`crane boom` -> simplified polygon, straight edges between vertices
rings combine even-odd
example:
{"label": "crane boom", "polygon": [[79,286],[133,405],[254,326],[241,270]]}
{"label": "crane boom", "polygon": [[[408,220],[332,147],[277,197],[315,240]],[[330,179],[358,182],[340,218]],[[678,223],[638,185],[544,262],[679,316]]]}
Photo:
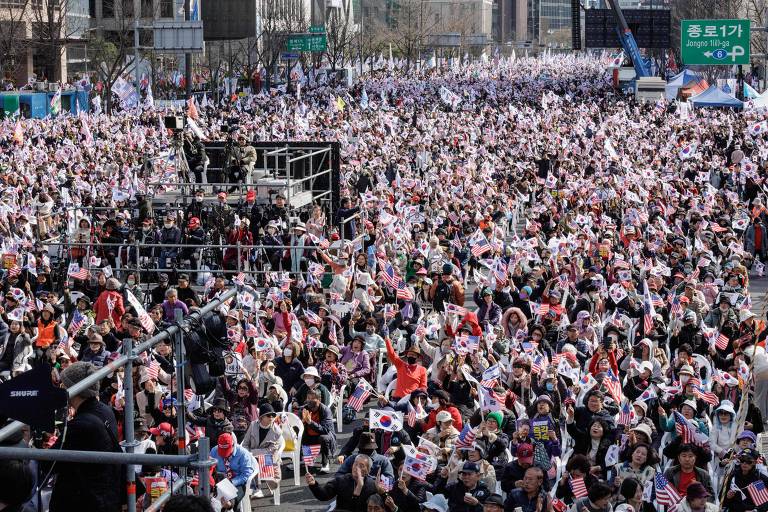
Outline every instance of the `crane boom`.
{"label": "crane boom", "polygon": [[632,60],[636,72],[637,78],[648,77],[650,73],[640,53],[639,48],[622,12],[617,0],[607,0],[613,10],[617,19],[619,38],[623,48]]}

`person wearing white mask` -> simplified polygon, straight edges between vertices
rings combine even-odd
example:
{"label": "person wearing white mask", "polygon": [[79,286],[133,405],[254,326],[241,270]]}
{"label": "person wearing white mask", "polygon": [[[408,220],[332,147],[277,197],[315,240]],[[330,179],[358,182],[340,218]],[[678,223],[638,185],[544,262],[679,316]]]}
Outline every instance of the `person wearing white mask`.
{"label": "person wearing white mask", "polygon": [[282,380],[284,389],[293,396],[303,383],[302,379],[305,369],[303,365],[296,356],[299,350],[297,345],[293,343],[289,343],[284,347],[282,356],[275,359],[275,375]]}
{"label": "person wearing white mask", "polygon": [[330,407],[331,399],[330,392],[326,386],[321,383],[321,379],[316,367],[310,366],[305,371],[302,376],[303,384],[300,385],[293,398],[294,402],[294,406],[299,405],[304,405],[306,400],[307,394],[310,390],[318,392],[321,397],[322,403]]}

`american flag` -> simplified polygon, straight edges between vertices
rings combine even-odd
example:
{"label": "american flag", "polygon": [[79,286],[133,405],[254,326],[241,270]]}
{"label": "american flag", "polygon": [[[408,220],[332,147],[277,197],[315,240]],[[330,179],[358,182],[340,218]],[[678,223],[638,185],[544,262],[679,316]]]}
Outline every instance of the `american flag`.
{"label": "american flag", "polygon": [[653,293],[650,294],[651,298],[651,302],[654,307],[662,308],[664,306],[664,302],[660,295]]}
{"label": "american flag", "polygon": [[315,459],[320,453],[321,449],[321,445],[318,444],[314,445],[302,445],[302,460],[306,466],[313,466]]}
{"label": "american flag", "polygon": [[316,314],[312,311],[308,309],[304,309],[304,315],[309,323],[316,325],[321,325],[322,323],[322,319]]}
{"label": "american flag", "polygon": [[471,253],[474,257],[478,258],[487,252],[492,250],[492,246],[484,236],[471,248]]}
{"label": "american flag", "polygon": [[479,350],[480,342],[480,336],[469,335],[466,337],[467,349],[473,353]]}
{"label": "american flag", "polygon": [[187,422],[185,428],[186,431],[189,435],[190,442],[193,442],[205,436],[205,427],[196,426],[189,422]]}
{"label": "american flag", "polygon": [[471,448],[476,438],[476,434],[470,427],[468,424],[465,424],[457,439],[455,443],[455,448],[459,449],[462,448]]}
{"label": "american flag", "polygon": [[747,490],[751,498],[753,503],[756,507],[760,507],[764,503],[768,502],[768,491],[765,485],[762,480],[758,480],[752,483],[747,486]]}
{"label": "american flag", "polygon": [[493,388],[496,386],[500,377],[500,369],[498,364],[496,364],[483,371],[480,384],[484,387]]}
{"label": "american flag", "polygon": [[644,327],[644,331],[646,334],[651,332],[653,328],[653,318],[655,315],[655,310],[648,289],[647,281],[644,281],[643,285],[644,287],[643,310],[644,315],[643,317]]}
{"label": "american flag", "polygon": [[457,232],[454,238],[451,242],[451,245],[457,249],[458,250],[462,250],[463,246],[459,237],[458,233]]}
{"label": "american flag", "polygon": [[655,478],[656,494],[657,501],[659,505],[666,506],[668,512],[672,512],[677,510],[677,505],[682,499],[674,487],[660,472]]}
{"label": "american flag", "polygon": [[698,279],[698,278],[700,274],[700,267],[697,266],[696,268],[689,277],[688,280],[690,282],[694,281],[694,280]]}
{"label": "american flag", "polygon": [[696,397],[701,399],[707,403],[711,405],[715,406],[719,405],[720,401],[716,394],[711,392],[708,392],[705,388],[701,387],[694,387],[694,393]]}
{"label": "american flag", "polygon": [[570,486],[575,498],[579,498],[586,497],[588,493],[583,477],[579,477],[573,478],[573,476],[570,480]]}
{"label": "american flag", "polygon": [[396,290],[398,284],[401,280],[397,275],[393,266],[387,262],[379,260],[379,264],[382,269],[380,273],[381,278],[391,287]]}
{"label": "american flag", "polygon": [[681,414],[675,410],[674,414],[675,426],[677,434],[681,437],[682,443],[692,443],[695,438],[696,431],[688,422],[685,417]]}
{"label": "american flag", "polygon": [[342,297],[340,296],[342,295],[336,292],[330,292],[329,296],[331,301],[336,302],[340,301]]}
{"label": "american flag", "polygon": [[537,375],[547,368],[548,364],[546,357],[547,356],[539,355],[533,360],[531,371],[532,375]]}
{"label": "american flag", "polygon": [[338,343],[338,339],[336,331],[336,327],[332,323],[329,325],[328,340],[328,341],[334,344]]}
{"label": "american flag", "polygon": [[280,290],[285,293],[285,292],[289,292],[291,284],[292,280],[290,278],[286,277],[281,280],[280,285]]}
{"label": "american flag", "polygon": [[545,304],[541,304],[536,306],[536,314],[540,316],[544,316],[548,314],[550,310],[550,304],[546,303]]}
{"label": "american flag", "polygon": [[[257,455],[256,458],[259,468],[259,478],[264,479],[270,479],[274,480],[276,477],[275,469],[275,465],[271,454],[265,454],[261,455]],[[319,444],[318,447],[318,454],[319,452]]]}
{"label": "american flag", "polygon": [[396,295],[397,299],[406,301],[410,301],[414,300],[414,295],[410,288],[406,284],[405,282],[401,281],[398,284],[396,291]]}
{"label": "american flag", "polygon": [[156,361],[152,361],[147,367],[147,375],[152,379],[157,380],[158,378],[160,368],[160,364]]}
{"label": "american flag", "polygon": [[409,402],[408,405],[408,412],[406,416],[406,422],[408,426],[412,428],[415,426],[416,420],[416,411],[414,407]]}
{"label": "american flag", "polygon": [[602,383],[617,403],[620,403],[622,399],[622,389],[621,382],[615,374],[611,368],[607,373]]}
{"label": "american flag", "polygon": [[718,335],[715,342],[715,346],[720,350],[724,350],[728,347],[729,339],[726,335],[721,332]]}
{"label": "american flag", "polygon": [[82,314],[81,314],[79,310],[75,310],[73,314],[72,321],[69,328],[69,333],[77,333],[82,327],[86,321],[86,317]]}
{"label": "american flag", "polygon": [[632,418],[632,412],[628,403],[625,403],[620,412],[618,417],[617,424],[622,425],[630,425]]}
{"label": "american flag", "polygon": [[[17,265],[15,265],[15,266],[9,269],[8,272],[8,276],[10,277],[14,277],[19,276],[21,272],[21,268]],[[87,270],[86,272],[86,279],[87,277]]]}
{"label": "american flag", "polygon": [[371,387],[363,377],[359,381],[357,386],[348,401],[348,406],[359,412],[370,395],[372,391]]}
{"label": "american flag", "polygon": [[558,366],[560,362],[562,355],[561,353],[555,353],[557,354],[553,354],[551,364],[554,366]]}
{"label": "american flag", "polygon": [[69,276],[75,279],[81,280],[85,280],[89,278],[89,273],[87,269],[81,267],[75,263],[70,265],[68,273]]}
{"label": "american flag", "polygon": [[57,349],[65,352],[70,345],[70,339],[68,335],[64,333],[64,335],[57,345]]}
{"label": "american flag", "polygon": [[682,311],[682,308],[680,303],[680,299],[678,295],[674,295],[672,299],[670,311],[670,315],[674,318],[680,315]]}

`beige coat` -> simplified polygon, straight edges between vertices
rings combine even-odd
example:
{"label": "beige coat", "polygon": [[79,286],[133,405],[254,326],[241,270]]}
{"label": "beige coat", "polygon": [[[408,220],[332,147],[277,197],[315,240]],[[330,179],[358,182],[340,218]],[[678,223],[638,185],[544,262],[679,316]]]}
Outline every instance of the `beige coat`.
{"label": "beige coat", "polygon": [[267,453],[272,455],[275,467],[276,480],[279,481],[281,477],[280,468],[280,459],[285,446],[285,440],[282,433],[282,428],[274,421],[272,425],[264,439],[259,439],[259,420],[254,420],[250,425],[243,438],[241,445],[243,448],[247,449],[255,456],[262,455]]}

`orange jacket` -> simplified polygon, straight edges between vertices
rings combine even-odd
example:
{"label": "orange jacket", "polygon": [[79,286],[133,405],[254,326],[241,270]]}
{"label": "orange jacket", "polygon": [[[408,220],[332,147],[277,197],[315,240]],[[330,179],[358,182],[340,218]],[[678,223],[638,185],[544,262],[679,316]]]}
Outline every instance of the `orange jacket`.
{"label": "orange jacket", "polygon": [[397,368],[397,384],[393,396],[399,399],[418,389],[427,390],[427,372],[425,368],[417,363],[413,372],[408,370],[409,365],[396,354],[389,339],[385,339],[388,358],[393,365]]}

